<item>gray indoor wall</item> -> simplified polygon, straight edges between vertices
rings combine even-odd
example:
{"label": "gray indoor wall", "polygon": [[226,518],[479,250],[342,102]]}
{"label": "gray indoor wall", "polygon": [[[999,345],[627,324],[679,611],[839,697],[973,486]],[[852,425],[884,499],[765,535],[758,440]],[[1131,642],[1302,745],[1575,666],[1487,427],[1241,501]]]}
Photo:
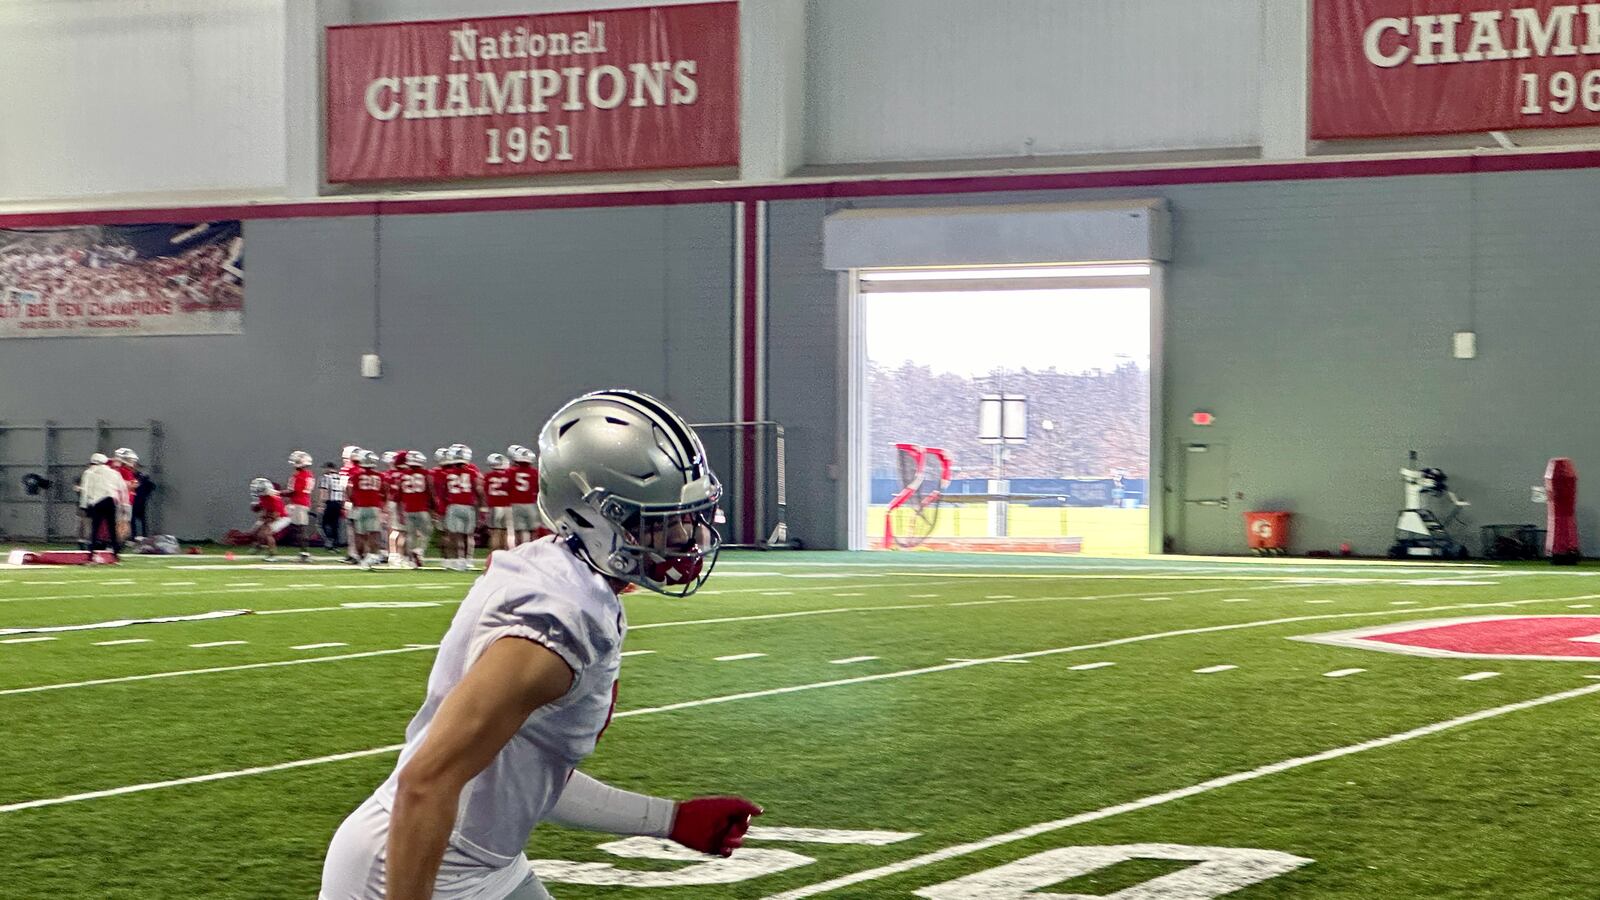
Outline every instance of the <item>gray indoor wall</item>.
{"label": "gray indoor wall", "polygon": [[[1294,550],[1332,549],[1349,540],[1360,553],[1383,553],[1403,493],[1397,471],[1411,448],[1451,474],[1452,486],[1472,501],[1473,523],[1541,521],[1543,509],[1527,499],[1551,455],[1572,456],[1581,472],[1600,473],[1600,426],[1589,413],[1588,387],[1600,381],[1594,346],[1600,327],[1590,260],[1600,231],[1600,171],[1570,171],[1202,185],[1163,188],[872,199],[854,205],[901,206],[1162,197],[1171,205],[1174,257],[1166,269],[1163,380],[1167,529],[1181,551],[1240,552],[1244,508],[1288,508],[1296,514]],[[243,336],[0,341],[0,421],[164,421],[168,433],[163,528],[187,536],[213,535],[247,520],[243,485],[256,472],[284,475],[283,453],[303,445],[323,460],[347,440],[381,447],[466,441],[483,451],[529,439],[556,402],[595,385],[630,384],[660,393],[692,419],[724,419],[731,409],[732,216],[725,205],[390,217],[380,224],[381,265],[375,282],[371,218],[258,221],[247,224],[248,302]],[[821,220],[840,201],[778,201],[769,205],[768,398],[770,415],[787,426],[790,524],[809,547],[845,544],[844,319],[837,278],[822,268]],[[1181,508],[1191,441],[1226,449],[1227,509]],[[381,289],[382,380],[358,378],[358,357],[372,345],[374,285]],[[1580,522],[1588,553],[1600,555],[1600,487],[1580,488]],[[1478,359],[1451,359],[1450,333],[1469,328],[1478,332]],[[1217,414],[1213,429],[1187,424],[1196,408]]]}
{"label": "gray indoor wall", "polygon": [[[1289,509],[1295,513],[1293,550],[1334,549],[1347,540],[1362,554],[1384,553],[1403,494],[1398,472],[1410,449],[1450,474],[1452,487],[1468,499],[1473,547],[1478,524],[1543,521],[1543,508],[1528,499],[1550,456],[1570,456],[1581,472],[1600,473],[1600,425],[1589,412],[1588,388],[1600,383],[1600,309],[1592,263],[1600,233],[1600,171],[1572,171],[1199,185],[1163,188],[872,199],[847,205],[887,207],[1162,197],[1172,206],[1174,255],[1166,271],[1163,378],[1167,528],[1178,550],[1199,553],[1241,553],[1243,509]],[[821,273],[820,219],[844,203],[796,202],[771,205],[773,338],[771,403],[776,418],[843,423],[843,391],[815,389],[838,382],[837,352],[845,320],[832,273]],[[1229,510],[1182,505],[1189,442],[1225,451]],[[842,544],[845,483],[825,476],[844,463],[842,444],[830,458],[790,461],[791,477],[807,485],[802,503],[829,502],[838,518],[833,541]],[[1587,553],[1600,553],[1600,487],[1580,488],[1580,524]],[[1458,329],[1478,332],[1478,359],[1453,360],[1450,335]],[[827,532],[823,512],[796,508],[816,539]],[[1191,427],[1188,414],[1200,408],[1217,414],[1217,426]],[[779,336],[776,322],[807,320],[804,330]]]}
{"label": "gray indoor wall", "polygon": [[[533,444],[537,429],[558,403],[586,389],[627,384],[661,395],[693,420],[726,418],[730,409],[731,217],[726,205],[386,217],[376,243],[372,218],[265,219],[246,223],[247,302],[243,335],[128,339],[0,340],[0,422],[162,421],[165,429],[165,471],[155,527],[187,537],[211,537],[249,522],[247,482],[255,474],[287,477],[286,452],[303,446],[322,462],[349,441],[372,447],[433,447],[460,440],[484,454],[514,442]],[[374,345],[374,286],[380,288],[378,336],[384,367],[380,380],[359,378],[359,357]],[[14,518],[0,528],[23,530]]]}

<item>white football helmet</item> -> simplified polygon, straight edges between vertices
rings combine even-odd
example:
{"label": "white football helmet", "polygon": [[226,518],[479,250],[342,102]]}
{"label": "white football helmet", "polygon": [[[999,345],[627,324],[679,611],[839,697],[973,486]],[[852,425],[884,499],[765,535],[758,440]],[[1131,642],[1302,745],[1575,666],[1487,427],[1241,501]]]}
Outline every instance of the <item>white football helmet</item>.
{"label": "white football helmet", "polygon": [[249,486],[252,497],[260,497],[269,493],[273,490],[273,486],[270,480],[264,477],[256,477],[251,481]]}
{"label": "white football helmet", "polygon": [[308,452],[301,450],[295,450],[289,455],[288,462],[293,466],[300,468],[308,467],[314,464],[314,460]]}
{"label": "white football helmet", "polygon": [[544,426],[539,437],[539,509],[546,526],[564,537],[598,574],[673,596],[689,596],[703,584],[712,571],[721,541],[712,523],[722,486],[708,467],[700,438],[680,417],[655,398],[632,390],[605,390],[584,395],[562,407]]}
{"label": "white football helmet", "polygon": [[536,462],[536,453],[531,449],[522,445],[512,445],[508,450],[508,455],[512,462],[519,463],[532,463]]}
{"label": "white football helmet", "polygon": [[129,465],[138,464],[139,460],[138,454],[130,448],[123,447],[114,451],[115,458],[124,463]]}
{"label": "white football helmet", "polygon": [[380,458],[378,454],[372,451],[363,450],[356,461],[361,465],[368,468],[374,468],[380,464]]}
{"label": "white football helmet", "polygon": [[357,461],[361,453],[365,452],[357,445],[345,445],[341,452],[341,459],[348,463]]}
{"label": "white football helmet", "polygon": [[467,463],[471,462],[473,458],[473,452],[469,446],[461,443],[457,443],[450,446],[451,459],[456,462]]}
{"label": "white football helmet", "polygon": [[407,452],[405,461],[408,466],[420,468],[426,466],[427,458],[425,454],[420,451],[413,450]]}
{"label": "white football helmet", "polygon": [[486,458],[486,462],[492,469],[504,469],[509,467],[510,461],[506,455],[498,453],[491,453]]}
{"label": "white football helmet", "polygon": [[436,449],[433,455],[435,463],[441,465],[450,460],[450,449],[442,447]]}
{"label": "white football helmet", "polygon": [[397,451],[385,451],[381,456],[381,462],[387,466],[393,466],[400,455]]}
{"label": "white football helmet", "polygon": [[104,453],[96,452],[90,455],[89,461],[91,465],[103,465],[108,463],[110,461]]}

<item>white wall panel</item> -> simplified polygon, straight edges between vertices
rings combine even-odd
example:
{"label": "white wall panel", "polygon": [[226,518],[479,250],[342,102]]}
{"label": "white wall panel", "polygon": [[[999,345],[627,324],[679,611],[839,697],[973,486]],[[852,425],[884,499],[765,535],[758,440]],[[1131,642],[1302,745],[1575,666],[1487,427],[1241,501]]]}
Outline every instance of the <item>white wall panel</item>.
{"label": "white wall panel", "polygon": [[6,0],[0,12],[0,200],[217,190],[273,193],[284,182],[282,0]]}
{"label": "white wall panel", "polygon": [[1258,0],[985,0],[811,0],[808,9],[807,162],[825,164],[1253,146],[1259,142]]}

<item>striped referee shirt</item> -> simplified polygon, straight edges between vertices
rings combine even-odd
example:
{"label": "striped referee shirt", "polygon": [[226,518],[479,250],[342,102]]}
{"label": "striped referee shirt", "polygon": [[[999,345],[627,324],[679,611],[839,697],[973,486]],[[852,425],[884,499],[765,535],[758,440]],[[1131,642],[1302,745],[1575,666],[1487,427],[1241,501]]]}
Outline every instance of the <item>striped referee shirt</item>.
{"label": "striped referee shirt", "polygon": [[336,472],[321,474],[318,483],[318,487],[327,492],[326,497],[327,502],[344,502],[346,498],[347,476]]}

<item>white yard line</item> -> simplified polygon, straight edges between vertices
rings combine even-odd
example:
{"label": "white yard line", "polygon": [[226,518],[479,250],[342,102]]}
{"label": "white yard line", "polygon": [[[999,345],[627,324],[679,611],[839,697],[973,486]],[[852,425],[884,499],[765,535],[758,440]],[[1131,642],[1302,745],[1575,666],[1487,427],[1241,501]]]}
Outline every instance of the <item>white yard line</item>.
{"label": "white yard line", "polygon": [[219,641],[196,643],[188,645],[192,648],[209,648],[225,646],[230,646],[245,645],[250,642],[241,640],[226,640]]}
{"label": "white yard line", "polygon": [[1071,671],[1085,671],[1114,666],[1115,662],[1105,661],[1100,662],[1081,664],[1068,667]]}
{"label": "white yard line", "polygon": [[1497,677],[1502,673],[1491,671],[1484,671],[1461,676],[1457,680],[1468,681],[1479,681]]}
{"label": "white yard line", "polygon": [[[1395,610],[1304,616],[1186,629],[1120,638],[1087,644],[1018,653],[995,657],[727,695],[617,712],[613,718],[619,719],[843,686],[874,682],[970,668],[991,663],[1034,658],[1182,636],[1319,620],[1397,614]],[[1394,743],[1508,712],[1600,691],[1600,683],[1571,691],[1484,711],[1389,737],[1217,779],[1161,797],[1157,802],[1165,802],[1305,764]],[[234,778],[399,751],[403,745],[388,746],[254,768],[123,787],[100,791],[0,805],[1,813],[204,782]],[[410,648],[294,661],[254,664],[197,671],[228,671],[330,661],[337,659],[385,655],[425,649],[436,649],[436,644]],[[199,673],[180,672],[102,680],[74,685],[58,685],[0,691],[0,695],[35,692],[92,683],[101,684]],[[1461,604],[1444,607],[1452,610],[1464,606],[1507,605],[1600,598],[1600,594],[1491,604]],[[1106,815],[1144,807],[1124,804]],[[1135,802],[1144,805],[1156,805],[1143,801]],[[1075,825],[1079,821],[1063,820]],[[841,884],[824,889],[832,890]]]}
{"label": "white yard line", "polygon": [[1237,669],[1238,665],[1225,664],[1200,668],[1193,670],[1195,674],[1214,674]]}
{"label": "white yard line", "polygon": [[1515,712],[1600,692],[1600,683],[1483,710],[1379,738],[1273,763],[1215,778],[1185,787],[988,837],[977,841],[955,845],[909,859],[769,896],[763,900],[799,900],[886,877],[1055,831],[1157,806],[1306,766],[1391,746]]}
{"label": "white yard line", "polygon": [[51,636],[41,636],[39,637],[11,638],[7,639],[0,639],[0,644],[21,644],[53,641],[58,639]]}
{"label": "white yard line", "polygon": [[[285,592],[291,590],[288,586],[278,587],[240,588],[223,588],[214,590],[145,592],[124,593],[109,597],[104,593],[86,594],[45,595],[30,597],[0,597],[0,603],[10,603],[52,600],[102,600],[113,599],[121,601],[133,598],[157,597],[162,598],[193,596],[212,596],[220,594],[235,594]],[[357,584],[328,586],[325,590],[399,590],[428,588],[433,585],[401,582]],[[465,591],[466,585],[456,585]]]}
{"label": "white yard line", "polygon": [[0,689],[0,696],[37,693],[57,690],[218,673],[322,663],[417,652],[437,649],[437,645],[411,645],[403,648],[330,656],[304,658],[218,667],[151,673],[74,682],[5,689]]}
{"label": "white yard line", "polygon": [[95,642],[93,646],[114,646],[136,644],[152,642],[151,639],[138,638],[134,639],[124,639]]}
{"label": "white yard line", "polygon": [[620,654],[621,657],[629,657],[653,654],[657,651],[651,650],[635,650],[631,651],[625,651]]}
{"label": "white yard line", "polygon": [[1324,674],[1324,677],[1333,678],[1340,678],[1362,673],[1368,671],[1362,668],[1349,668],[1331,671]]}
{"label": "white yard line", "polygon": [[852,657],[830,660],[830,664],[840,665],[857,663],[859,662],[874,661],[880,659],[880,657],[874,656],[857,656]]}
{"label": "white yard line", "polygon": [[[1118,639],[1100,643],[1020,654],[1024,657],[1119,645],[1163,638],[1303,622],[1474,609],[1510,607],[1542,603],[1560,603],[1582,599],[1600,599],[1600,593],[1565,597],[1447,605],[1421,609],[1387,610],[1296,616],[1178,630]],[[0,690],[0,696],[23,693],[249,669],[355,659],[436,648],[434,644],[418,644],[399,649],[226,667],[145,674],[87,681]],[[630,626],[630,630],[653,628],[688,626],[870,611],[936,608],[944,604],[919,604],[900,606],[842,608],[747,616],[652,623]],[[345,607],[319,607],[302,610],[260,611],[257,615],[285,612],[318,611],[340,609]],[[938,671],[978,664],[974,662],[949,664],[925,671]],[[1084,599],[1077,597],[1060,598],[1024,598],[1013,602]],[[895,672],[867,678],[874,680],[883,677],[902,677]],[[919,674],[924,670],[912,670]]]}
{"label": "white yard line", "polygon": [[344,647],[348,646],[348,643],[338,642],[325,642],[323,643],[317,643],[298,645],[293,646],[289,649],[298,650],[308,650]]}
{"label": "white yard line", "polygon": [[714,658],[715,661],[721,662],[736,661],[759,658],[767,656],[767,654],[758,652],[752,652],[748,653],[727,655]]}
{"label": "white yard line", "polygon": [[404,745],[398,744],[379,748],[253,768],[130,786],[42,800],[28,801],[0,806],[0,814],[21,810],[141,792],[163,788],[267,773],[333,762],[398,752]]}

